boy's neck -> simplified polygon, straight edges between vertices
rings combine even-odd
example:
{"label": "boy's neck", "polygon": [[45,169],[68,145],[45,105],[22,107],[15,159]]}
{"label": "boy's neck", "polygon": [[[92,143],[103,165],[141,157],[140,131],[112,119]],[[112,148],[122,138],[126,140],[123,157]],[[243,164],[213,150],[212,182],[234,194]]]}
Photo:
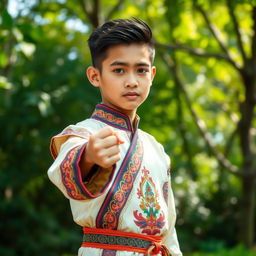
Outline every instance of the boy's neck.
{"label": "boy's neck", "polygon": [[137,118],[136,111],[132,112],[134,113],[129,114],[122,112],[118,110],[116,110],[122,113],[123,114],[124,114],[129,118],[132,129],[133,134],[134,132],[135,131],[137,127],[136,128],[137,122]]}

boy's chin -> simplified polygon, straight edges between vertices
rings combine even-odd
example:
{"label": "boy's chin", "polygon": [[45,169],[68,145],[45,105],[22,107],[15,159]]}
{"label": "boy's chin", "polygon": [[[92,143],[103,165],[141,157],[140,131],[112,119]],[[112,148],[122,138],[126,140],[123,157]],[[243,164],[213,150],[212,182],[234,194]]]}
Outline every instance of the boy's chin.
{"label": "boy's chin", "polygon": [[118,107],[118,110],[123,113],[129,115],[135,113],[136,113],[138,107],[137,105],[135,106],[126,106]]}

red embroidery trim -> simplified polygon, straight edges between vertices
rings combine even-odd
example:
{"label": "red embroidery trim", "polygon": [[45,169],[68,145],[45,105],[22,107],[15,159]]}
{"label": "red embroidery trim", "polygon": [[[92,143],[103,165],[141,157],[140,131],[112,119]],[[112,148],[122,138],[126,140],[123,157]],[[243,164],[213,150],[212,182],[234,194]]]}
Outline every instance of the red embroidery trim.
{"label": "red embroidery trim", "polygon": [[78,183],[75,179],[75,170],[74,166],[79,168],[78,172],[80,169],[77,163],[79,160],[77,159],[82,150],[84,146],[83,144],[82,146],[78,146],[71,150],[69,152],[66,157],[61,164],[60,167],[62,177],[62,181],[67,191],[68,195],[72,197],[73,199],[82,200],[86,199],[86,196],[83,195],[80,189],[77,185]]}
{"label": "red embroidery trim", "polygon": [[105,228],[112,229],[116,229],[118,224],[118,219],[119,215],[127,200],[127,194],[129,194],[132,188],[133,184],[135,178],[141,163],[142,149],[141,143],[140,140],[136,146],[136,149],[134,155],[133,155],[131,160],[126,168],[126,172],[123,176],[123,178],[120,182],[118,188],[109,204],[108,211],[104,214],[103,219],[103,227]]}

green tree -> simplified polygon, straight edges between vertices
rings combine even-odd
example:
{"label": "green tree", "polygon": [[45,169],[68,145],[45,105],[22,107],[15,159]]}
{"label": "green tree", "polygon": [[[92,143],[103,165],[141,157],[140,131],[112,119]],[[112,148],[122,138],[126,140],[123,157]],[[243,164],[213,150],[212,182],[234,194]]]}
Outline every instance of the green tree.
{"label": "green tree", "polygon": [[[170,71],[176,87],[177,119],[180,132],[183,139],[183,148],[188,157],[190,169],[195,173],[194,161],[190,148],[194,142],[186,139],[186,130],[184,123],[183,107],[187,108],[205,143],[209,155],[215,158],[222,170],[236,176],[241,182],[241,206],[239,210],[240,222],[240,238],[248,247],[252,247],[254,241],[255,221],[255,185],[256,171],[255,130],[253,123],[255,122],[256,86],[256,5],[254,1],[241,1],[231,0],[211,2],[207,1],[151,1],[138,1],[135,11],[130,5],[126,5],[125,14],[132,12],[137,16],[140,10],[144,10],[143,16],[155,29],[160,27],[156,36],[163,61]],[[196,109],[194,102],[197,98],[192,99],[185,85],[191,83],[191,79],[198,77],[198,73],[210,75],[205,84],[216,94],[227,94],[225,98],[219,100],[218,107],[200,106],[200,112],[204,108],[214,113],[216,117],[223,115],[231,115],[230,129],[221,130],[207,129],[207,118],[201,118]],[[93,7],[90,14],[86,8],[89,1],[82,1],[85,12],[88,16],[92,26],[96,27],[108,17],[101,12],[101,7],[105,2],[104,1],[91,1]],[[224,78],[218,75],[218,69],[224,68],[226,62],[230,67],[225,68],[230,77],[234,75],[237,81],[231,80],[227,83],[227,74]],[[237,161],[235,155],[240,153],[232,154],[231,149],[235,146],[239,148],[242,157]],[[215,147],[214,135],[222,137],[222,141]],[[182,51],[190,54],[190,58],[186,57],[177,51]],[[220,90],[213,89],[219,83]],[[197,70],[202,69],[202,65],[206,69],[202,72]],[[193,26],[197,28],[199,32],[193,31]],[[237,136],[240,141],[234,145]],[[183,33],[188,30],[194,37],[190,37],[190,33]],[[196,68],[189,66],[192,64],[197,64]],[[116,5],[120,8],[122,0]],[[216,122],[217,127],[224,124]],[[205,59],[198,61],[198,56]],[[220,67],[215,68],[211,62]],[[182,101],[186,102],[186,106],[182,105]],[[165,18],[160,18],[162,12]],[[185,69],[191,69],[187,73]],[[211,81],[215,78],[215,84]],[[210,100],[216,100],[213,96]],[[164,23],[168,26],[159,25]],[[218,65],[215,60],[220,61]],[[219,15],[223,15],[221,20]]]}
{"label": "green tree", "polygon": [[[192,1],[190,4],[177,1],[165,1],[167,20],[170,26],[171,44],[168,45],[160,44],[159,45],[175,51],[171,54],[162,52],[163,59],[171,71],[177,87],[183,94],[183,99],[186,103],[191,115],[201,134],[210,152],[217,160],[220,166],[231,174],[237,176],[241,181],[242,188],[241,195],[240,222],[240,239],[249,247],[253,246],[255,229],[255,183],[256,173],[255,128],[256,82],[256,4],[252,2],[227,0],[215,2],[203,1]],[[192,55],[205,58],[205,61],[201,63],[208,69],[217,69],[208,64],[213,57],[220,62],[226,62],[232,70],[226,69],[226,73],[234,74],[238,80],[235,84],[231,78],[230,83],[223,81],[223,79],[214,73],[216,81],[218,79],[226,94],[226,98],[219,104],[222,104],[220,111],[212,110],[219,116],[221,111],[228,109],[229,114],[238,116],[235,120],[231,118],[229,126],[234,128],[230,132],[222,131],[221,134],[225,142],[219,150],[214,144],[211,134],[207,129],[205,123],[199,116],[196,110],[186,87],[186,79],[182,78],[181,73],[181,67],[187,65],[176,52],[180,50],[185,51]],[[188,17],[186,13],[189,7],[195,18],[194,21],[190,20],[204,36],[201,36],[197,43],[192,43],[190,38],[186,36],[177,38],[175,31],[177,27],[189,25],[180,20],[182,24],[178,24],[172,18],[175,11],[180,16]],[[230,155],[236,136],[239,140],[238,146],[242,156],[240,161],[233,160],[234,156]],[[202,48],[202,41],[205,41],[206,47]],[[223,15],[222,20],[218,19],[218,15]],[[247,22],[242,18],[247,17]],[[201,16],[196,18],[197,13]],[[236,101],[236,104],[230,101]],[[236,95],[235,99],[232,95]]]}
{"label": "green tree", "polygon": [[1,216],[5,221],[0,224],[1,233],[4,234],[0,244],[0,254],[7,255],[62,255],[66,252],[75,254],[80,243],[81,231],[73,224],[68,204],[61,194],[48,180],[46,171],[51,163],[48,147],[50,138],[69,124],[90,116],[96,102],[100,100],[99,93],[85,80],[84,69],[91,63],[86,41],[92,29],[106,20],[113,18],[139,17],[147,21],[153,29],[157,48],[156,64],[158,71],[148,100],[138,112],[142,117],[141,127],[154,135],[165,147],[172,159],[172,178],[178,213],[177,228],[183,250],[188,251],[198,248],[204,250],[213,250],[220,247],[232,246],[240,240],[250,247],[254,241],[255,223],[255,134],[256,53],[255,2],[247,0],[194,1],[142,0],[135,1],[121,0],[53,0],[49,1],[5,0],[0,4],[0,122],[1,126],[0,145],[0,190],[4,197],[0,204]]}

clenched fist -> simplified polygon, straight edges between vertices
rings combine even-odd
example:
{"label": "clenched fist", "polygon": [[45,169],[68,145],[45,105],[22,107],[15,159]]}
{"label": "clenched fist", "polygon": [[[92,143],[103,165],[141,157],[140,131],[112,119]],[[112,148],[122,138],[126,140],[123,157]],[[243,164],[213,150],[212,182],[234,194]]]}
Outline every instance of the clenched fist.
{"label": "clenched fist", "polygon": [[81,176],[85,177],[88,173],[92,166],[96,164],[104,168],[108,168],[115,164],[115,163],[121,159],[119,145],[124,143],[124,142],[119,134],[113,130],[110,126],[106,126],[96,132],[90,136],[86,149],[82,157],[83,165],[82,164],[83,175]]}

